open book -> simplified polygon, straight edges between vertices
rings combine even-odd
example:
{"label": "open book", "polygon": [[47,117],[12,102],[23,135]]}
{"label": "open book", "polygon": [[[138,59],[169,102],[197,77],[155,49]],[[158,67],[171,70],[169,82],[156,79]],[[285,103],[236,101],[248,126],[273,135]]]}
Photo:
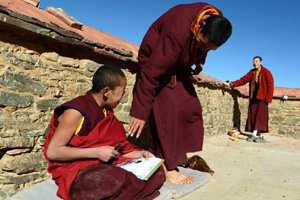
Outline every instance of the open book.
{"label": "open book", "polygon": [[116,166],[120,167],[126,170],[131,172],[137,176],[139,178],[143,180],[148,180],[154,173],[162,164],[164,161],[164,159],[156,158],[157,157],[152,157],[147,160],[144,158],[136,159],[132,159],[128,161],[121,163],[117,164]]}

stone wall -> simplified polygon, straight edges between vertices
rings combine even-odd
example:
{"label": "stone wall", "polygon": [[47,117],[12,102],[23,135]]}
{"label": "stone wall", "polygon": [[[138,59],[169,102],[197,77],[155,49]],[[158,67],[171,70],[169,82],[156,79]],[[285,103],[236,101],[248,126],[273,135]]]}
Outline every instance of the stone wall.
{"label": "stone wall", "polygon": [[199,83],[195,82],[195,87],[197,94],[202,106],[203,118],[205,133],[206,136],[210,136],[225,133],[229,129],[233,127],[234,110],[235,110],[234,104],[233,97],[230,91],[223,90],[221,86],[216,85],[209,83]]}
{"label": "stone wall", "polygon": [[[56,106],[70,99],[83,94],[91,88],[91,78],[93,74],[102,64],[86,59],[76,59],[60,55],[54,52],[44,52],[40,53],[31,49],[5,42],[0,42],[0,161],[0,199],[5,199],[20,190],[30,185],[51,177],[46,171],[47,163],[43,156],[43,146],[50,119]],[[228,89],[215,83],[195,81],[195,87],[203,108],[203,118],[206,137],[221,134],[226,134],[229,129],[235,126],[244,130],[245,123],[247,115],[248,99],[235,90]],[[299,101],[283,101],[275,99],[269,107],[270,111],[270,133],[275,134],[300,138],[299,116],[300,110]],[[115,111],[116,116],[123,122],[126,129],[130,119],[129,112],[132,99],[132,91],[135,80],[135,75],[123,67],[124,72],[128,80],[125,97]],[[136,143],[146,146],[147,138],[146,133]]]}
{"label": "stone wall", "polygon": [[[274,135],[287,137],[291,137],[296,139],[300,139],[300,99],[284,101],[279,97],[274,97],[272,103],[269,104],[269,131],[270,135]],[[237,104],[238,108],[236,110],[237,113],[234,119],[233,126],[239,127],[241,131],[244,131],[248,114],[248,109],[249,101],[248,97],[243,96],[238,94],[237,100]]]}
{"label": "stone wall", "polygon": [[271,134],[276,135],[290,137],[300,139],[300,100],[296,100],[284,101],[281,99],[274,99],[270,105],[269,106],[269,114],[270,119],[269,123],[270,129]]}

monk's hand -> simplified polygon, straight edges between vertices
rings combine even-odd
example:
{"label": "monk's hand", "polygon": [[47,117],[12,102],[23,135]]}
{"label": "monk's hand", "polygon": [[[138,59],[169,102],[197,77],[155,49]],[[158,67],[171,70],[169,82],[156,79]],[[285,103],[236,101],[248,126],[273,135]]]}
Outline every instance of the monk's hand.
{"label": "monk's hand", "polygon": [[131,137],[133,137],[136,132],[137,132],[136,137],[137,138],[139,137],[145,125],[145,121],[143,120],[138,119],[134,117],[133,116],[128,126],[128,132]]}
{"label": "monk's hand", "polygon": [[222,83],[225,87],[230,88],[232,85],[233,84],[229,81],[224,82]]}
{"label": "monk's hand", "polygon": [[192,71],[192,75],[199,75],[201,72],[203,68],[203,64],[196,64],[196,68],[193,70]]}
{"label": "monk's hand", "polygon": [[94,148],[96,153],[96,157],[100,160],[104,162],[108,162],[110,160],[114,158],[118,155],[119,155],[118,151],[115,150],[113,146],[102,146],[100,147],[96,147]]}
{"label": "monk's hand", "polygon": [[147,160],[152,157],[155,157],[153,154],[148,151],[142,151],[142,155],[141,156]]}

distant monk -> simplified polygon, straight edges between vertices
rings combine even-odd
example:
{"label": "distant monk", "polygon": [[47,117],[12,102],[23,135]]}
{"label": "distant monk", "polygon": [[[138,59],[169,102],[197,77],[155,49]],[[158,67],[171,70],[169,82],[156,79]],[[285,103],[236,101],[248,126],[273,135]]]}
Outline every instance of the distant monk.
{"label": "distant monk", "polygon": [[267,142],[262,135],[261,137],[261,133],[269,132],[268,123],[269,116],[268,115],[268,104],[272,102],[274,90],[274,82],[273,77],[270,71],[266,68],[262,66],[262,59],[260,56],[256,56],[253,60],[254,69],[250,70],[247,74],[240,79],[231,83],[231,88],[236,87],[244,85],[249,82],[249,99],[250,101],[248,111],[248,118],[246,124],[245,130],[253,133],[246,141],[253,142],[262,143]]}
{"label": "distant monk", "polygon": [[[106,199],[129,200],[151,200],[159,195],[159,190],[165,181],[165,177],[163,168],[159,169],[148,181],[139,180],[134,174],[114,165],[132,158],[145,158],[154,157],[154,155],[145,150],[139,149],[134,145],[128,142],[125,133],[122,123],[115,117],[112,111],[119,103],[124,96],[124,92],[127,82],[125,75],[120,69],[112,66],[102,66],[96,72],[92,80],[93,84],[92,89],[83,96],[78,97],[56,108],[51,121],[51,127],[46,140],[44,148],[44,154],[49,164],[48,170],[51,174],[58,187],[57,195],[66,200],[93,200]],[[116,145],[120,147],[118,151],[115,149]]]}
{"label": "distant monk", "polygon": [[[131,136],[139,137],[146,121],[149,120],[151,145],[151,152],[158,157],[165,159],[165,168],[167,181],[176,184],[184,184],[193,182],[194,178],[186,176],[177,171],[176,167],[186,161],[188,152],[194,152],[202,150],[204,132],[202,116],[202,109],[191,79],[191,74],[198,75],[201,71],[207,55],[208,51],[215,50],[225,43],[230,36],[232,31],[232,27],[229,21],[222,16],[222,12],[209,4],[203,3],[196,3],[192,4],[185,4],[176,6],[168,11],[153,23],[146,34],[139,49],[138,62],[140,69],[139,77],[134,95],[130,114],[132,118],[128,128]],[[192,71],[191,67],[195,64],[196,68]]]}

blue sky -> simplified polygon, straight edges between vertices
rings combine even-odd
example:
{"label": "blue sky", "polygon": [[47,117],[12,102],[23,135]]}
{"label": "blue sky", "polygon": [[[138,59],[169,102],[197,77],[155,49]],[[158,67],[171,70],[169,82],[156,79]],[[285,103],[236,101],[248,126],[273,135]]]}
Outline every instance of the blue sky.
{"label": "blue sky", "polygon": [[[300,6],[300,0],[209,0],[203,2],[214,5],[223,12],[224,16],[230,20],[233,26],[233,33],[229,40],[222,46],[218,50],[209,52],[204,68],[202,72],[208,75],[223,81],[229,80],[234,81],[245,75],[252,67],[252,60],[254,56],[258,55],[263,58],[263,65],[271,71],[273,75],[276,87],[300,88],[300,83],[299,79],[300,75],[300,14],[299,10]],[[136,44],[140,45],[144,35],[152,23],[165,12],[174,6],[180,4],[198,2],[193,0],[153,0],[149,1],[143,0],[78,0],[40,0],[40,7],[44,9],[48,7],[59,7],[79,21],[84,24],[101,30]]]}

